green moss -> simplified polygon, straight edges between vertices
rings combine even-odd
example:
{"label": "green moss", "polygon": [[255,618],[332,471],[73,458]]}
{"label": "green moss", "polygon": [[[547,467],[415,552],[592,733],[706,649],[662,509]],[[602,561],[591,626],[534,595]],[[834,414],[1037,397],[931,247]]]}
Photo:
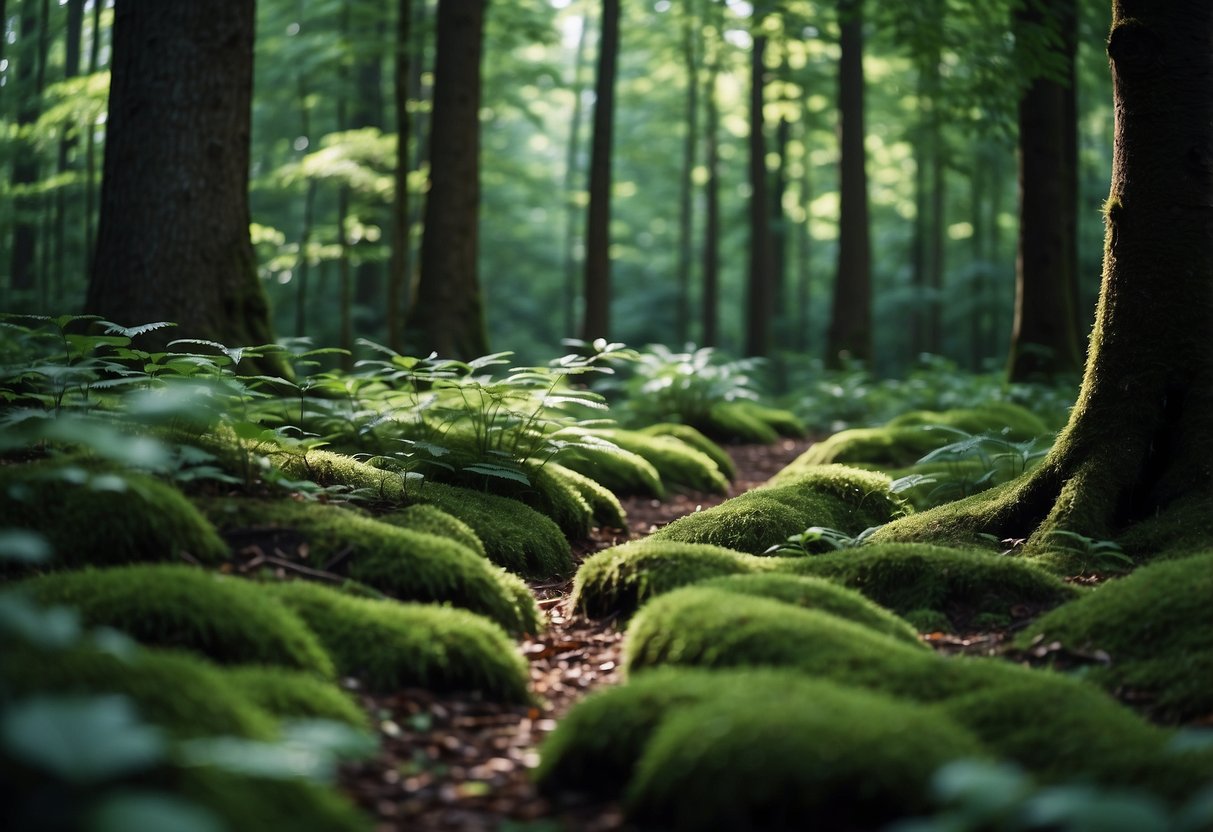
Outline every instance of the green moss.
{"label": "green moss", "polygon": [[22,590],[41,603],[74,607],[89,627],[105,626],[120,630],[146,645],[182,648],[198,652],[222,664],[270,664],[307,671],[327,679],[334,676],[333,664],[313,634],[298,617],[277,603],[255,584],[193,567],[150,564],[49,574],[20,583]]}
{"label": "green moss", "polygon": [[665,489],[657,470],[651,463],[638,454],[620,448],[603,445],[598,447],[579,447],[575,452],[563,454],[559,457],[562,465],[591,479],[617,494],[650,496],[660,499],[665,497]]}
{"label": "green moss", "polygon": [[310,451],[306,455],[286,454],[275,457],[275,461],[287,476],[309,479],[322,485],[344,485],[357,489],[385,505],[401,507],[414,504],[431,504],[463,521],[483,542],[488,558],[500,566],[526,576],[543,577],[566,574],[573,568],[568,544],[558,526],[549,518],[514,500],[482,492],[437,483],[409,484],[398,474],[381,470],[343,455],[322,451]]}
{"label": "green moss", "polygon": [[178,561],[184,552],[199,562],[216,563],[226,559],[229,549],[202,515],[177,490],[146,475],[99,466],[92,463],[53,463],[0,466],[0,527],[30,529],[46,537],[55,551],[54,566],[117,565],[126,563],[156,561]]}
{"label": "green moss", "polygon": [[723,448],[690,425],[667,422],[653,425],[640,429],[640,433],[656,436],[673,436],[711,458],[719,470],[728,480],[732,480],[736,474],[735,466],[732,459]]}
{"label": "green moss", "polygon": [[823,579],[776,574],[743,574],[708,580],[697,585],[701,587],[771,599],[800,607],[817,609],[862,625],[897,640],[918,644],[917,632],[902,619],[872,602],[859,593]]}
{"label": "green moss", "polygon": [[433,505],[425,504],[415,504],[400,510],[381,515],[377,519],[393,525],[447,538],[456,542],[475,552],[482,557],[486,557],[484,544],[471,528],[463,521]]}
{"label": "green moss", "polygon": [[1038,639],[1059,642],[1068,649],[1087,653],[1101,649],[1111,657],[1110,664],[1085,667],[1086,677],[1112,691],[1127,690],[1152,698],[1145,700],[1146,708],[1161,718],[1183,720],[1213,713],[1213,584],[1213,552],[1141,567],[1129,576],[1104,583],[1089,594],[1059,608],[1033,622],[1019,638],[1023,647]]}
{"label": "green moss", "polygon": [[465,547],[449,539],[394,526],[335,505],[306,504],[293,501],[264,502],[240,498],[211,503],[207,510],[214,521],[229,534],[245,529],[269,536],[277,531],[297,535],[306,546],[306,556],[310,565],[320,568],[339,568],[349,577],[398,599],[424,602],[449,603],[485,615],[513,633],[536,632],[537,613],[532,600],[520,607],[515,579]]}
{"label": "green moss", "polygon": [[947,615],[936,610],[928,609],[915,609],[902,614],[902,616],[918,633],[953,632],[953,626]]}
{"label": "green moss", "polygon": [[946,614],[956,623],[982,613],[1008,615],[1015,605],[1052,606],[1078,596],[1077,590],[1022,559],[999,556],[979,551],[953,549],[922,544],[886,544],[867,546],[809,558],[782,558],[777,569],[793,574],[820,576],[857,590],[878,604],[900,614],[923,610],[931,610]]}
{"label": "green moss", "polygon": [[266,832],[270,830],[289,830],[293,832],[370,832],[373,824],[342,796],[322,785],[298,779],[276,779],[247,777],[205,767],[193,767],[184,770],[172,790],[189,802],[198,804],[213,812],[230,832]]}
{"label": "green moss", "polygon": [[740,400],[730,403],[730,407],[756,418],[772,428],[781,436],[791,438],[800,438],[806,434],[806,428],[804,422],[790,410],[767,406],[751,400]]}
{"label": "green moss", "polygon": [[835,463],[872,465],[883,470],[903,468],[913,465],[923,456],[933,450],[955,441],[957,435],[944,431],[925,430],[920,427],[876,427],[844,430],[814,444],[787,466],[786,473],[780,472],[779,478],[796,474],[811,466]]}
{"label": "green moss", "polygon": [[312,627],[329,650],[341,674],[359,677],[370,691],[387,692],[407,687],[419,687],[434,691],[478,691],[491,700],[522,703],[528,701],[526,664],[500,627],[479,616],[454,608],[355,598],[316,584],[296,581],[272,585],[272,593],[301,616]]}
{"label": "green moss", "polygon": [[728,492],[728,480],[710,457],[681,440],[671,436],[654,436],[634,431],[615,429],[595,432],[624,450],[637,454],[653,465],[665,487],[721,494]]}
{"label": "green moss", "polygon": [[591,478],[556,463],[549,462],[544,468],[551,476],[561,479],[576,490],[591,509],[594,524],[600,527],[619,529],[627,529],[626,514],[618,498],[607,488]]}
{"label": "green moss", "polygon": [[654,534],[657,539],[717,545],[757,555],[812,526],[828,527],[853,535],[886,522],[904,509],[904,504],[889,492],[889,479],[882,474],[839,466],[821,466],[807,471],[797,478],[778,485],[752,490],[712,508],[676,520]]}
{"label": "green moss", "polygon": [[972,496],[896,519],[875,532],[869,539],[871,543],[923,543],[993,551],[999,544],[988,539],[987,532],[1003,528],[1002,512],[1003,506],[1016,504],[1029,496],[1023,492],[1028,478],[1022,477]]}
{"label": "green moss", "polygon": [[530,468],[525,471],[531,485],[522,488],[511,482],[507,484],[509,496],[515,497],[554,521],[567,538],[578,540],[588,537],[593,526],[594,511],[579,489],[566,478],[557,475],[546,466]]}
{"label": "green moss", "polygon": [[1023,441],[1050,435],[1054,432],[1036,415],[1021,406],[1008,402],[990,402],[974,408],[964,408],[941,411],[912,411],[901,415],[886,423],[886,427],[895,428],[940,425],[975,434],[990,432],[1011,441]]}
{"label": "green moss", "polygon": [[336,686],[306,674],[278,667],[258,666],[240,666],[226,669],[225,676],[235,689],[261,708],[279,718],[292,719],[326,719],[345,723],[358,728],[368,728],[368,717],[351,698]]}
{"label": "green moss", "polygon": [[759,444],[772,444],[779,440],[779,432],[764,419],[750,409],[741,406],[740,402],[724,402],[713,405],[701,421],[695,421],[691,425],[709,437],[720,441]]}
{"label": "green moss", "polygon": [[277,733],[275,720],[240,691],[219,668],[194,655],[170,650],[136,649],[127,656],[84,646],[53,653],[8,643],[0,659],[6,693],[16,697],[51,694],[70,695],[120,694],[130,698],[143,718],[165,729],[172,737],[185,738],[220,735],[269,740]]}
{"label": "green moss", "polygon": [[831,829],[869,829],[924,810],[930,800],[929,780],[935,770],[950,760],[987,756],[976,738],[944,716],[921,706],[821,681],[802,680],[799,684],[751,685],[747,691],[713,695],[696,705],[669,712],[644,749],[624,798],[630,817],[663,828],[693,830],[801,828],[808,819]]}
{"label": "green moss", "polygon": [[649,598],[682,586],[715,577],[747,573],[762,568],[763,559],[716,546],[655,540],[652,536],[604,550],[588,558],[577,572],[572,593],[572,608],[578,612],[594,618],[614,614],[629,615]]}

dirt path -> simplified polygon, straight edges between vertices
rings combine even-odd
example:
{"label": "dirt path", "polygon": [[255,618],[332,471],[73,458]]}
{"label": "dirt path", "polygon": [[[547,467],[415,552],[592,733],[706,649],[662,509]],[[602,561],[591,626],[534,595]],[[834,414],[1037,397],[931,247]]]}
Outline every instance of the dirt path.
{"label": "dirt path", "polygon": [[[540,637],[521,643],[529,662],[532,687],[541,702],[532,708],[503,706],[463,696],[438,696],[423,690],[402,690],[390,696],[362,697],[380,734],[381,748],[375,757],[343,771],[341,786],[378,820],[377,830],[458,830],[464,832],[517,828],[548,832],[568,827],[593,832],[625,828],[618,807],[582,801],[555,806],[538,794],[530,779],[530,770],[538,764],[540,743],[572,705],[593,688],[618,682],[622,634],[610,620],[592,621],[571,615],[565,607],[572,581],[534,583],[532,587],[549,626]],[[738,471],[729,497],[760,485],[805,449],[809,442],[786,440],[771,446],[736,446],[728,449]],[[625,499],[631,537],[640,537],[680,516],[720,503],[720,495],[677,494],[664,501],[641,498]],[[622,541],[622,535],[607,532],[577,547],[578,559]]]}

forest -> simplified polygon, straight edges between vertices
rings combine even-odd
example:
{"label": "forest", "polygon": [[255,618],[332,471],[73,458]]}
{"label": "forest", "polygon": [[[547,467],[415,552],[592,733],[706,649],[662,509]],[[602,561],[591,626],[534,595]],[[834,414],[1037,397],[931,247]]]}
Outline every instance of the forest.
{"label": "forest", "polygon": [[885,832],[1204,832],[1213,826],[1213,528],[1213,8],[1186,0],[536,0],[521,4],[483,0],[0,0],[0,802],[4,829],[199,832],[287,830],[881,830]]}

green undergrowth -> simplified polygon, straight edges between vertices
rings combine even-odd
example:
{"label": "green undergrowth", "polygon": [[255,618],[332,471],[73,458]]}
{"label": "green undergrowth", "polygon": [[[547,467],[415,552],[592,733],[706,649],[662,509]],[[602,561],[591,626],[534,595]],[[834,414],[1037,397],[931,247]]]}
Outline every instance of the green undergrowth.
{"label": "green undergrowth", "polygon": [[300,779],[281,779],[241,776],[223,771],[197,767],[184,770],[172,787],[175,792],[213,812],[230,832],[264,832],[268,830],[290,830],[294,832],[371,832],[372,823],[343,797],[333,790],[320,784]]}
{"label": "green undergrowth", "polygon": [[655,466],[639,454],[616,447],[598,446],[591,445],[561,456],[562,465],[595,481],[616,494],[650,496],[661,500],[666,496],[666,489]]}
{"label": "green undergrowth", "polygon": [[595,434],[624,450],[642,457],[655,468],[665,489],[688,490],[720,494],[727,493],[728,479],[712,458],[676,436],[664,436],[620,429],[595,430]]}
{"label": "green undergrowth", "polygon": [[710,544],[758,555],[812,526],[823,526],[854,534],[884,523],[905,510],[904,504],[889,491],[890,480],[882,474],[841,466],[822,466],[804,472],[801,476],[778,485],[755,489],[728,500],[715,507],[680,518],[651,535],[656,539],[681,542]]}
{"label": "green undergrowth", "polygon": [[541,788],[552,793],[571,788],[607,795],[623,790],[625,810],[631,818],[663,829],[800,829],[810,820],[824,828],[868,828],[918,810],[926,799],[925,783],[935,767],[954,757],[983,757],[981,745],[966,731],[928,709],[875,694],[773,671],[747,672],[659,671],[620,687],[597,693],[578,705],[547,741],[539,774]]}
{"label": "green undergrowth", "polygon": [[340,572],[352,579],[401,600],[452,604],[486,616],[513,633],[538,632],[538,615],[534,603],[521,580],[450,539],[381,522],[344,507],[291,501],[262,501],[242,498],[209,502],[206,509],[216,525],[232,536],[284,534],[312,567]]}
{"label": "green undergrowth", "polygon": [[144,474],[79,459],[66,461],[0,466],[0,527],[28,529],[44,536],[55,551],[55,565],[69,568],[88,565],[102,566],[139,562],[178,561],[183,554],[203,563],[219,563],[228,556],[227,547],[212,527],[178,490]]}
{"label": "green undergrowth", "polygon": [[1054,432],[1044,421],[1024,407],[1008,402],[989,402],[973,408],[959,408],[941,411],[931,410],[918,410],[906,412],[888,421],[885,425],[892,428],[930,426],[942,426],[974,434],[992,431],[1012,441],[1021,441],[1049,435]]}
{"label": "green undergrowth", "polygon": [[595,618],[614,614],[629,615],[648,599],[682,586],[715,577],[745,574],[763,568],[764,559],[712,545],[655,540],[651,536],[601,551],[587,558],[578,571],[574,583],[571,606],[578,612]]}
{"label": "green undergrowth", "polygon": [[369,728],[367,715],[350,697],[334,684],[325,682],[313,676],[279,667],[246,665],[226,668],[225,675],[229,683],[252,702],[277,718],[291,720],[317,719],[337,721],[361,729]]}
{"label": "green undergrowth", "polygon": [[491,494],[430,482],[416,483],[396,473],[379,469],[346,456],[323,451],[311,451],[302,455],[285,455],[275,460],[282,471],[291,477],[307,479],[324,486],[340,485],[357,490],[368,499],[387,507],[403,507],[414,504],[430,504],[454,516],[468,525],[484,544],[488,559],[507,569],[529,577],[548,577],[568,573],[573,568],[568,543],[553,520],[517,501]]}
{"label": "green undergrowth", "polygon": [[342,675],[357,676],[370,691],[388,692],[411,686],[439,692],[476,690],[490,700],[517,703],[529,702],[527,666],[503,630],[482,617],[455,608],[352,597],[313,583],[294,581],[269,585],[265,588],[306,621],[328,649]]}
{"label": "green undergrowth", "polygon": [[548,463],[544,468],[550,475],[561,479],[576,490],[590,508],[593,522],[596,526],[615,529],[627,529],[626,514],[617,496],[602,484],[585,475],[556,463]]}
{"label": "green undergrowth", "polygon": [[463,521],[433,505],[427,504],[415,504],[396,511],[380,515],[376,519],[396,526],[450,539],[471,550],[482,557],[487,557],[484,544],[471,528]]}
{"label": "green undergrowth", "polygon": [[762,413],[746,406],[746,402],[730,401],[715,404],[705,413],[694,419],[690,424],[710,438],[717,441],[750,444],[773,444],[778,441],[780,434],[777,428],[762,417]]}
{"label": "green undergrowth", "polygon": [[726,479],[732,480],[737,473],[732,459],[722,447],[691,426],[685,424],[669,422],[663,422],[643,427],[637,432],[653,436],[673,436],[711,458]]}
{"label": "green undergrowth", "polygon": [[1111,691],[1132,692],[1134,701],[1159,718],[1182,721],[1213,715],[1213,552],[1143,566],[1128,576],[1105,582],[1090,593],[1034,621],[1019,637],[1020,646],[1058,642],[1065,649],[1087,655],[1101,650],[1110,657],[1106,663],[1083,664],[1081,674]]}
{"label": "green undergrowth", "polygon": [[188,649],[222,664],[266,664],[306,671],[322,679],[335,676],[332,661],[311,631],[296,615],[267,597],[263,589],[249,582],[188,566],[143,564],[95,570],[91,569],[50,574],[22,582],[19,588],[41,604],[69,606],[77,610],[86,625],[116,628],[145,645]]}

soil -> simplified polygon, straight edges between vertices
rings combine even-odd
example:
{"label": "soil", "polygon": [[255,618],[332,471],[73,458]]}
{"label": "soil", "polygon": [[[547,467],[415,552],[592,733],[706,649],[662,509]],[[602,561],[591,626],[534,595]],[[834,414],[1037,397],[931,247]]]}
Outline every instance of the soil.
{"label": "soil", "polygon": [[[540,636],[522,642],[521,649],[530,662],[531,685],[537,700],[533,706],[504,706],[471,696],[437,695],[425,690],[402,690],[388,696],[360,695],[379,735],[380,749],[375,757],[342,769],[341,788],[377,819],[376,832],[407,830],[549,832],[566,829],[600,832],[628,829],[617,806],[573,796],[557,805],[539,794],[530,778],[544,738],[575,702],[594,689],[620,682],[622,632],[611,619],[593,621],[571,614],[566,605],[573,581],[569,579],[531,584],[548,626]],[[643,536],[679,517],[720,503],[725,496],[690,492],[672,495],[663,501],[646,498],[622,498],[629,522],[629,530],[598,529],[591,538],[574,546],[577,560],[627,539]],[[762,484],[808,447],[809,441],[784,440],[773,445],[728,447],[738,472],[727,496],[734,496]]]}

